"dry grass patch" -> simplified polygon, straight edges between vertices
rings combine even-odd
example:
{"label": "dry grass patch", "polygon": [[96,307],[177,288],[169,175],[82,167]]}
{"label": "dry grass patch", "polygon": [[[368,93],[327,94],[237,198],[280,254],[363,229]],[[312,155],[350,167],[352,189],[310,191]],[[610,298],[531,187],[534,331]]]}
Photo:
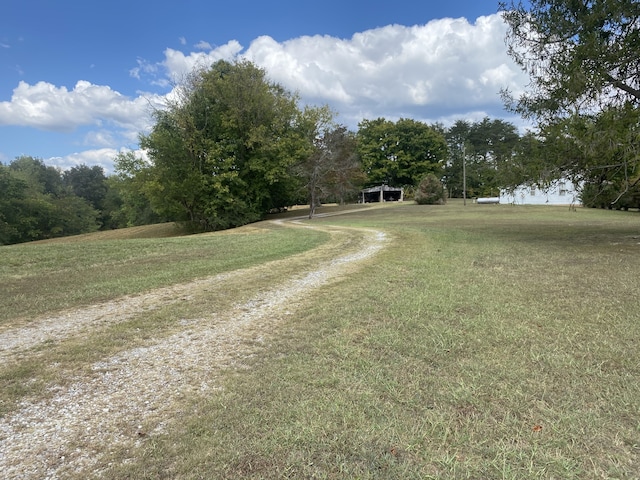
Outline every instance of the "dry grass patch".
{"label": "dry grass patch", "polygon": [[195,404],[198,411],[168,436],[154,439],[136,464],[113,470],[113,479],[124,475],[181,478],[597,478],[636,478],[640,467],[640,368],[636,278],[640,264],[637,216],[585,210],[492,208],[420,207],[407,205],[393,209],[383,209],[360,216],[325,219],[318,223],[381,226],[394,235],[394,242],[370,267],[334,286],[317,292],[304,310],[289,321],[272,342],[272,347],[224,382],[224,390]]}
{"label": "dry grass patch", "polygon": [[[100,468],[103,478],[359,478],[363,479],[522,478],[636,478],[640,467],[640,327],[637,297],[637,273],[640,269],[640,221],[636,214],[547,207],[528,208],[471,205],[419,206],[404,204],[313,221],[313,225],[384,228],[391,240],[377,258],[298,299],[290,312],[273,313],[277,321],[256,324],[242,344],[242,356],[222,369],[203,373],[217,388],[191,392],[175,402],[160,431],[147,424],[135,447],[111,447]],[[329,255],[333,242],[285,270],[255,274],[245,289],[238,283],[226,291],[231,299],[246,300],[273,280],[289,278],[296,269],[305,270]],[[199,318],[218,301],[207,302],[209,292],[202,292],[196,299],[174,305],[161,314],[167,323],[167,335],[182,332],[177,318]],[[69,348],[71,365],[94,361]],[[246,304],[246,313],[268,311],[264,303]],[[153,345],[153,337],[124,341],[130,345]],[[340,248],[358,248],[359,240],[344,238]],[[283,230],[295,238],[308,230]]]}

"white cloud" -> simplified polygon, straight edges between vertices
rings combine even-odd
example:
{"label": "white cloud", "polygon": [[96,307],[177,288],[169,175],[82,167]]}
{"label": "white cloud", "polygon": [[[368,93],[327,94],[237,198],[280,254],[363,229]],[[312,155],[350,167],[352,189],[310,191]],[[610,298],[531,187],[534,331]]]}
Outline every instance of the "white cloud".
{"label": "white cloud", "polygon": [[120,128],[139,131],[148,127],[150,120],[149,115],[151,106],[156,106],[162,103],[161,97],[154,95],[142,95],[132,99],[123,95],[107,86],[95,85],[80,79],[72,90],[45,82],[39,82],[33,86],[23,81],[14,89],[11,101],[0,102],[0,125],[13,125],[28,126],[44,130],[63,132],[70,132],[83,125],[111,125]]}
{"label": "white cloud", "polygon": [[205,41],[201,41],[194,45],[195,48],[202,50],[212,50],[213,48],[210,43],[209,43]]}
{"label": "white cloud", "polygon": [[207,52],[193,52],[187,55],[180,51],[168,48],[164,51],[165,59],[162,65],[166,68],[167,74],[169,78],[172,82],[178,82],[184,78],[184,76],[196,68],[206,67],[222,59],[232,59],[240,54],[243,48],[235,39],[226,44],[218,47]]}
{"label": "white cloud", "polygon": [[87,133],[84,138],[84,144],[90,146],[110,147],[115,145],[116,141],[111,131],[105,130],[101,130],[99,131],[92,131]]}
{"label": "white cloud", "polygon": [[507,55],[504,40],[506,27],[499,14],[479,18],[472,25],[465,19],[443,19],[416,26],[391,25],[355,34],[350,40],[324,36],[302,37],[280,43],[269,37],[259,37],[251,43],[244,56],[266,69],[274,80],[300,93],[303,99],[328,103],[336,110],[354,116],[363,111],[375,112],[380,116],[391,117],[403,111],[423,111],[425,115],[446,115],[455,110],[461,112],[491,107],[499,110],[502,105],[498,94],[501,89],[507,87],[517,93],[527,81],[518,68]]}
{"label": "white cloud", "polygon": [[[506,26],[500,14],[480,17],[472,23],[463,18],[445,18],[414,26],[390,25],[357,33],[347,39],[319,35],[298,37],[281,43],[268,36],[257,37],[246,50],[235,39],[213,49],[205,40],[194,47],[208,51],[185,52],[168,48],[164,52],[164,61],[153,66],[140,61],[136,72],[150,75],[153,84],[167,86],[172,83],[179,83],[192,69],[206,67],[221,59],[245,58],[266,69],[271,79],[300,94],[304,102],[314,104],[328,104],[354,125],[361,119],[381,116],[391,118],[406,116],[423,120],[444,118],[457,113],[459,118],[485,110],[488,116],[505,115],[499,95],[500,89],[509,88],[517,97],[529,80],[507,55],[504,41]],[[161,66],[166,75],[164,84],[158,78]]]}
{"label": "white cloud", "polygon": [[[406,26],[390,25],[357,33],[347,39],[319,35],[298,37],[281,43],[268,36],[257,37],[246,50],[235,40],[207,52],[186,53],[166,48],[163,66],[172,82],[179,82],[191,69],[207,66],[220,59],[247,58],[265,69],[273,80],[300,94],[303,101],[314,104],[328,104],[353,126],[361,119],[381,116],[392,119],[402,116],[435,121],[457,114],[459,118],[469,118],[482,111],[491,116],[505,115],[499,95],[501,89],[508,88],[517,96],[529,80],[507,55],[504,41],[506,26],[499,14],[480,17],[472,23],[463,18],[435,20],[423,25]],[[196,46],[203,49],[206,41]]]}
{"label": "white cloud", "polygon": [[138,57],[137,62],[138,66],[133,68],[129,71],[130,75],[135,78],[141,80],[141,74],[150,75],[154,75],[157,73],[158,69],[157,65],[151,63],[143,59],[139,58]]}
{"label": "white cloud", "polygon": [[[140,58],[129,74],[134,78],[167,88],[195,68],[206,67],[221,59],[245,58],[264,68],[271,79],[300,94],[303,101],[310,104],[329,104],[339,115],[339,120],[354,128],[361,119],[383,117],[394,120],[405,117],[448,125],[459,119],[481,120],[484,116],[506,118],[498,92],[507,87],[517,96],[529,81],[507,55],[504,40],[506,26],[499,14],[478,18],[473,24],[464,19],[442,19],[415,26],[390,25],[357,33],[345,39],[328,36],[305,36],[281,42],[267,36],[258,37],[245,49],[236,39],[214,48],[204,40],[195,45],[196,51],[187,53],[167,47],[162,62],[154,63]],[[106,85],[96,85],[80,79],[72,89],[43,82],[33,84],[20,81],[9,101],[0,102],[0,125],[18,125],[59,132],[71,132],[81,127],[91,127],[92,133],[85,133],[83,144],[98,148],[60,158],[61,165],[91,164],[110,165],[119,145],[136,145],[138,132],[146,131],[151,124],[150,110],[161,107],[172,94],[161,95],[137,92],[135,97],[125,96]],[[179,42],[185,46],[187,42],[183,36]]]}
{"label": "white cloud", "polygon": [[132,151],[139,157],[147,159],[147,152],[143,150],[133,150],[125,148],[116,149],[112,148],[102,148],[77,152],[61,157],[51,157],[44,160],[45,164],[58,167],[65,170],[81,165],[85,165],[90,167],[95,166],[102,166],[106,174],[110,174],[114,172],[114,166],[113,162],[116,156],[120,153],[124,153]]}

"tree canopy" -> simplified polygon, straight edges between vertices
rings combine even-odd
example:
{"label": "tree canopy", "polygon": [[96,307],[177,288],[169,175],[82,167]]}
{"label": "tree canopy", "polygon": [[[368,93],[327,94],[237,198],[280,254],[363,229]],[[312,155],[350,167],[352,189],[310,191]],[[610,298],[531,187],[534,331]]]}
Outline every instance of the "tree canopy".
{"label": "tree canopy", "polygon": [[525,116],[547,120],[581,111],[594,111],[613,106],[621,106],[627,103],[637,106],[640,101],[640,3],[634,0],[530,0],[527,7],[521,2],[501,3],[501,9],[509,28],[507,38],[508,50],[511,56],[531,78],[530,89],[515,102],[515,109]]}
{"label": "tree canopy", "polygon": [[509,28],[507,38],[509,53],[531,79],[528,90],[517,99],[508,92],[502,92],[507,105],[515,111],[538,122],[538,137],[545,147],[538,150],[537,170],[551,177],[568,176],[603,189],[616,185],[621,195],[639,186],[640,178],[640,159],[638,148],[640,137],[640,4],[635,0],[531,0],[526,6],[521,2],[501,3],[501,9]]}
{"label": "tree canopy", "polygon": [[463,160],[466,168],[466,179],[467,195],[472,196],[497,196],[500,189],[512,183],[518,184],[522,183],[522,178],[512,176],[514,163],[520,139],[517,129],[514,124],[498,119],[492,120],[487,117],[481,121],[472,123],[464,120],[458,120],[445,132],[450,154],[449,159],[446,165],[444,178],[450,197],[461,197],[463,188]]}
{"label": "tree canopy", "polygon": [[21,156],[6,166],[0,164],[0,245],[72,235],[94,231],[99,228],[100,212],[93,207],[91,203],[77,195],[64,185],[62,174],[58,169],[45,165],[43,161],[29,156]]}
{"label": "tree canopy", "polygon": [[202,230],[215,230],[243,224],[256,220],[271,209],[292,204],[289,194],[296,191],[290,167],[310,153],[310,146],[300,123],[300,111],[297,106],[297,98],[279,85],[269,81],[264,71],[250,62],[240,61],[233,63],[219,60],[209,68],[195,72],[181,85],[179,97],[165,110],[156,112],[156,122],[150,134],[141,138],[141,146],[147,149],[151,162],[146,191],[155,210],[169,218],[187,221]]}
{"label": "tree canopy", "polygon": [[359,125],[359,129],[357,134],[358,148],[367,178],[367,182],[371,185],[387,184],[397,186],[416,186],[428,173],[441,174],[447,154],[447,143],[441,132],[425,123],[411,119],[400,119],[396,123],[382,118],[374,120],[363,120]]}

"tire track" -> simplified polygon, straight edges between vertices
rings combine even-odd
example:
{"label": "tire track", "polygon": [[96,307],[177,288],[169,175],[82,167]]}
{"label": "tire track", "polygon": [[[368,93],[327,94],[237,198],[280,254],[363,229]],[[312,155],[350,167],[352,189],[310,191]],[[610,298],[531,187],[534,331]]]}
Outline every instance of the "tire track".
{"label": "tire track", "polygon": [[[362,262],[375,255],[386,242],[384,233],[372,230],[332,227],[316,227],[294,222],[284,222],[285,226],[323,229],[332,233],[332,240],[313,253],[298,255],[282,261],[296,270],[309,257],[322,259],[312,268],[307,268],[284,281],[256,293],[246,302],[207,316],[183,321],[181,330],[151,345],[131,349],[92,365],[92,375],[77,379],[66,386],[53,386],[51,399],[22,403],[19,409],[0,420],[0,470],[9,478],[42,478],[53,479],[108,468],[104,463],[113,449],[130,451],[132,456],[143,437],[158,435],[170,427],[167,418],[179,417],[184,398],[216,390],[218,377],[223,370],[240,364],[246,356],[256,354],[256,348],[284,317],[293,315],[312,291],[356,270]],[[141,308],[155,308],[172,303],[194,288],[194,282],[138,297],[115,301],[68,314],[76,328],[75,335],[105,321],[119,321]],[[259,271],[274,265],[231,272],[224,276],[249,279]],[[200,281],[209,286],[214,279],[220,284],[221,275]],[[44,335],[55,335],[47,325],[42,331]],[[162,304],[154,307],[154,299]],[[111,311],[104,313],[105,304]]]}

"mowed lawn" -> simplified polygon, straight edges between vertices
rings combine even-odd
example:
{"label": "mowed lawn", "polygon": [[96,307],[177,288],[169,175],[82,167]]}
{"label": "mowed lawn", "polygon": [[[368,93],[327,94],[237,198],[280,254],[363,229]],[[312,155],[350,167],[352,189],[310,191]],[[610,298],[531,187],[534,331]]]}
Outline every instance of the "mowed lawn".
{"label": "mowed lawn", "polygon": [[[444,206],[420,206],[407,203],[346,215],[314,219],[311,224],[369,227],[385,231],[390,240],[385,249],[359,271],[313,293],[240,369],[225,372],[215,396],[187,398],[182,417],[169,419],[167,433],[142,439],[140,448],[123,464],[116,449],[104,478],[328,478],[393,479],[640,478],[640,234],[640,213],[561,207],[523,207],[451,203]],[[247,239],[280,237],[263,245],[287,245],[279,255],[305,251],[325,238],[296,229],[263,229],[247,233]],[[217,235],[187,237],[190,248],[201,241],[226,237]],[[172,255],[188,257],[176,239],[170,241]],[[183,281],[194,268],[201,275],[195,264],[175,277]],[[38,275],[29,279],[37,285]]]}

